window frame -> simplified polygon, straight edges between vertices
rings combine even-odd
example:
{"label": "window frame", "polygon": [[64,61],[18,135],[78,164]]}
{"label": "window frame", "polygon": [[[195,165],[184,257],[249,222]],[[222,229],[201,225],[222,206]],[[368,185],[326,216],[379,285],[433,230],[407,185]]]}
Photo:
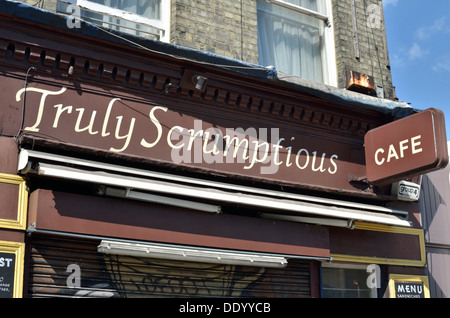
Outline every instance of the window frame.
{"label": "window frame", "polygon": [[281,0],[263,0],[265,1],[304,14],[323,21],[327,25],[324,28],[324,34],[325,52],[322,56],[323,60],[323,74],[324,84],[336,87],[338,86],[337,77],[336,52],[335,48],[334,31],[334,26],[332,12],[332,5],[331,0],[324,0],[326,14],[325,14]]}
{"label": "window frame", "polygon": [[[358,270],[365,271],[367,275],[367,279],[369,277],[370,273],[367,272],[367,267],[369,264],[364,265],[360,264],[344,263],[323,263],[322,261],[321,267],[322,267],[321,271],[325,268],[343,269],[346,270]],[[378,298],[378,292],[377,288],[366,288],[370,290],[370,298]],[[321,289],[323,289],[323,277],[321,280]]]}
{"label": "window frame", "polygon": [[86,9],[90,11],[99,12],[99,14],[105,14],[112,17],[121,19],[138,24],[148,25],[159,30],[160,32],[160,41],[165,42],[169,42],[170,38],[170,0],[161,0],[161,19],[156,19],[146,18],[146,17],[123,10],[118,9],[107,6],[100,4],[87,0],[57,0],[60,2],[71,5],[75,5],[83,9]]}

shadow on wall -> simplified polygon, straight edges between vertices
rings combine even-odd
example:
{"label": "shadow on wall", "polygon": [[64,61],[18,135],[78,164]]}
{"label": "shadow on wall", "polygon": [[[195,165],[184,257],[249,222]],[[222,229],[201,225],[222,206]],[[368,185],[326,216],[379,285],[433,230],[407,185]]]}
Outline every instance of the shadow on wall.
{"label": "shadow on wall", "polygon": [[433,298],[446,298],[450,297],[450,277],[448,274],[448,268],[450,268],[450,174],[450,166],[446,168],[423,176],[422,181],[421,194],[419,204],[422,225],[424,229],[427,258],[427,268],[430,286],[430,296]]}

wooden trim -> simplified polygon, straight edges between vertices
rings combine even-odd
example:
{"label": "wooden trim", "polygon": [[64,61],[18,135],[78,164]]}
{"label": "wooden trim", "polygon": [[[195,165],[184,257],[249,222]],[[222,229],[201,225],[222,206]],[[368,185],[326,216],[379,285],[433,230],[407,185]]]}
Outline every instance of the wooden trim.
{"label": "wooden trim", "polygon": [[425,298],[430,298],[429,282],[428,277],[429,276],[406,275],[396,274],[390,274],[389,277],[389,282],[388,286],[389,296],[391,298],[395,298],[396,293],[395,292],[395,282],[408,282],[423,283],[424,289],[424,294]]}
{"label": "wooden trim", "polygon": [[24,264],[25,243],[12,242],[6,241],[0,241],[0,252],[15,254],[15,266],[13,298],[22,298],[23,288]]}
{"label": "wooden trim", "polygon": [[400,266],[413,266],[422,267],[426,266],[426,256],[424,234],[423,229],[396,227],[369,223],[355,222],[355,229],[359,230],[374,231],[392,233],[413,235],[418,237],[420,246],[420,260],[392,259],[377,257],[370,257],[353,255],[337,254],[331,254],[333,261],[351,262],[373,264],[395,265]]}
{"label": "wooden trim", "polygon": [[4,228],[22,230],[26,229],[26,222],[28,199],[28,193],[25,180],[19,176],[7,174],[0,174],[0,183],[14,184],[19,186],[17,215],[16,219],[0,219],[0,228]]}

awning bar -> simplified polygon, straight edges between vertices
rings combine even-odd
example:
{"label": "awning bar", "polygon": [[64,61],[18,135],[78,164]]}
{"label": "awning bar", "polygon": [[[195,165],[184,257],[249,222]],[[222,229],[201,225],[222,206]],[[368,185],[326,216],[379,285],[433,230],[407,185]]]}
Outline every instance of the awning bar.
{"label": "awning bar", "polygon": [[169,248],[177,247],[178,248],[193,249],[207,252],[228,253],[251,253],[252,255],[284,258],[288,260],[290,259],[307,260],[314,260],[324,262],[332,262],[332,257],[322,257],[302,255],[283,254],[247,251],[204,247],[199,246],[179,245],[155,242],[139,241],[93,235],[74,233],[40,229],[30,226],[27,230],[28,235],[48,235],[79,239],[98,240],[100,241],[105,240],[129,244],[150,244],[154,246]]}
{"label": "awning bar", "polygon": [[145,243],[131,243],[119,242],[112,240],[102,240],[100,244],[97,248],[98,252],[106,254],[120,255],[153,258],[166,259],[182,261],[188,261],[206,263],[237,265],[265,267],[280,268],[286,267],[288,262],[285,257],[276,256],[258,255],[253,253],[214,251],[208,251],[191,247],[185,248],[175,246],[165,247],[153,244]]}
{"label": "awning bar", "polygon": [[100,171],[91,171],[58,165],[43,163],[39,163],[37,170],[38,175],[62,179],[93,183],[108,186],[119,187],[170,194],[177,194],[201,200],[210,200],[234,204],[244,205],[255,208],[270,209],[292,213],[301,213],[312,214],[316,216],[369,222],[397,226],[411,226],[409,222],[395,215],[370,212],[321,205],[292,200],[267,197],[242,193],[228,192],[216,189],[195,187],[156,180],[151,180],[140,178],[126,176]]}
{"label": "awning bar", "polygon": [[45,160],[53,163],[56,162],[89,168],[90,169],[98,169],[102,171],[110,171],[114,173],[121,173],[129,175],[133,175],[140,178],[143,177],[186,184],[238,192],[282,199],[288,199],[319,204],[326,206],[347,208],[370,212],[377,212],[389,214],[394,214],[406,217],[409,212],[376,205],[365,204],[341,200],[335,200],[331,199],[284,192],[257,188],[238,185],[183,176],[133,168],[105,163],[70,157],[47,153],[24,149],[22,149],[19,157],[18,172],[26,173],[27,166],[32,159]]}
{"label": "awning bar", "polygon": [[179,199],[172,197],[168,197],[134,191],[130,189],[121,189],[106,187],[100,191],[102,191],[104,195],[109,196],[127,199],[149,202],[166,205],[185,208],[200,211],[214,213],[221,213],[221,209],[220,205],[216,204],[215,205],[192,201]]}

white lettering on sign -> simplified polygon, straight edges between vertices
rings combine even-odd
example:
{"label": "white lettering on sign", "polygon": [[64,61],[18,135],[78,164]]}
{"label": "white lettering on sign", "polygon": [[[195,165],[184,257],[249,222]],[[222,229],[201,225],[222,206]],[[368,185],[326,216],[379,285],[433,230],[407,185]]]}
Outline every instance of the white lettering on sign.
{"label": "white lettering on sign", "polygon": [[423,152],[423,149],[419,147],[421,146],[421,134],[410,139],[406,139],[401,141],[397,144],[391,144],[387,149],[381,148],[377,149],[375,153],[375,160],[376,164],[380,166],[393,160],[397,160],[402,159],[409,153],[413,155]]}
{"label": "white lettering on sign", "polygon": [[8,258],[0,257],[0,267],[10,267],[13,260],[12,258]]}
{"label": "white lettering on sign", "polygon": [[399,284],[397,287],[397,293],[407,293],[422,294],[423,292],[423,286],[419,284]]}
{"label": "white lettering on sign", "polygon": [[[260,164],[261,174],[275,174],[282,165],[288,168],[303,170],[332,175],[338,173],[339,155],[301,147],[294,149],[285,138],[280,138],[278,128],[262,128],[256,129],[251,127],[247,129],[237,128],[226,128],[225,134],[217,128],[213,127],[203,129],[201,120],[194,120],[194,128],[190,129],[176,125],[168,128],[160,120],[163,115],[168,112],[168,108],[164,106],[155,106],[149,107],[147,121],[139,121],[134,117],[112,116],[125,102],[118,98],[109,99],[105,112],[71,105],[55,104],[51,108],[47,99],[50,96],[60,96],[67,92],[67,88],[63,87],[58,91],[52,91],[34,87],[26,87],[16,92],[16,102],[21,101],[25,92],[41,94],[33,124],[24,128],[24,131],[39,133],[46,121],[50,120],[50,124],[53,129],[70,129],[76,134],[87,134],[99,138],[108,138],[106,142],[111,142],[108,147],[110,151],[118,153],[126,151],[131,144],[144,149],[150,149],[166,142],[171,152],[171,158],[174,163],[236,163],[245,163],[242,169],[249,170]],[[137,140],[137,131],[144,131],[139,125],[147,125],[150,131],[157,131]],[[67,123],[69,119],[73,121],[70,128]],[[119,141],[119,147],[113,147],[112,143],[117,144]],[[294,142],[295,137],[291,137],[289,141]],[[164,127],[169,131],[164,135]],[[193,162],[190,156],[194,155]]]}

